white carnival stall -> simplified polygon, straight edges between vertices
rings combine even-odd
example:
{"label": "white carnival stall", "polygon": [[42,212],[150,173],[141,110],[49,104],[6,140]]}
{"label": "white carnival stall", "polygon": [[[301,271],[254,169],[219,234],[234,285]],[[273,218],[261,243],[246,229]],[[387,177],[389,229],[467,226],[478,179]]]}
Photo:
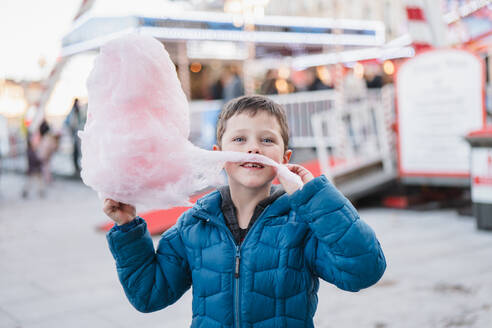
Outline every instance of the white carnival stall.
{"label": "white carnival stall", "polygon": [[396,81],[397,97],[398,153],[399,174],[405,182],[420,184],[449,185],[469,185],[469,146],[463,137],[470,131],[480,129],[486,124],[486,114],[484,103],[484,70],[482,60],[471,53],[465,51],[452,49],[425,51],[406,62],[398,69]]}

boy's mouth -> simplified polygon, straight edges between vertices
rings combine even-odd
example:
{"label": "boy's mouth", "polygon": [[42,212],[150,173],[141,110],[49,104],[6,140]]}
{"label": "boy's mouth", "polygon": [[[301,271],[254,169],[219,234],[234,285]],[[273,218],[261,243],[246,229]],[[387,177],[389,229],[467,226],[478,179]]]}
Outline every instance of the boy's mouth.
{"label": "boy's mouth", "polygon": [[261,164],[252,162],[247,162],[240,165],[240,166],[245,168],[252,169],[261,169],[265,167]]}

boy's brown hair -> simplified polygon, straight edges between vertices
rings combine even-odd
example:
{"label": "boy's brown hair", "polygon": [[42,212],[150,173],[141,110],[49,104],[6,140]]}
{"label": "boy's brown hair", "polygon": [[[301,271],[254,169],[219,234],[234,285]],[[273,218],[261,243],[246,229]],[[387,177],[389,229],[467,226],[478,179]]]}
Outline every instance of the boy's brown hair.
{"label": "boy's brown hair", "polygon": [[270,99],[264,96],[256,95],[244,96],[233,99],[226,103],[220,113],[218,118],[216,132],[217,143],[221,148],[221,140],[225,132],[227,120],[233,116],[245,112],[254,117],[258,111],[265,111],[276,118],[280,126],[280,131],[284,144],[284,152],[288,150],[289,136],[289,132],[285,110],[282,106]]}

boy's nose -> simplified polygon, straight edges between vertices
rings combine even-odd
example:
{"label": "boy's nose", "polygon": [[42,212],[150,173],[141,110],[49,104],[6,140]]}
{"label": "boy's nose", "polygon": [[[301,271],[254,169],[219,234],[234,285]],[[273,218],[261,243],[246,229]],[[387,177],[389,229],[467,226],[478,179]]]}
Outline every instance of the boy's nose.
{"label": "boy's nose", "polygon": [[259,148],[257,143],[251,143],[249,146],[248,154],[249,153],[253,153],[260,154],[260,148]]}

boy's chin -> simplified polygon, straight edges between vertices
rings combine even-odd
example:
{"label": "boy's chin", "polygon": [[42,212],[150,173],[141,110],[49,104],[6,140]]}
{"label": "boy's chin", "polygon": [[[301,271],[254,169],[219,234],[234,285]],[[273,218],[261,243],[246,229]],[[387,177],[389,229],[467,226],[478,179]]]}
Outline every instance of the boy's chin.
{"label": "boy's chin", "polygon": [[268,179],[262,178],[251,178],[247,179],[239,179],[235,184],[240,185],[245,188],[254,189],[262,188],[270,185],[272,182],[274,178]]}

